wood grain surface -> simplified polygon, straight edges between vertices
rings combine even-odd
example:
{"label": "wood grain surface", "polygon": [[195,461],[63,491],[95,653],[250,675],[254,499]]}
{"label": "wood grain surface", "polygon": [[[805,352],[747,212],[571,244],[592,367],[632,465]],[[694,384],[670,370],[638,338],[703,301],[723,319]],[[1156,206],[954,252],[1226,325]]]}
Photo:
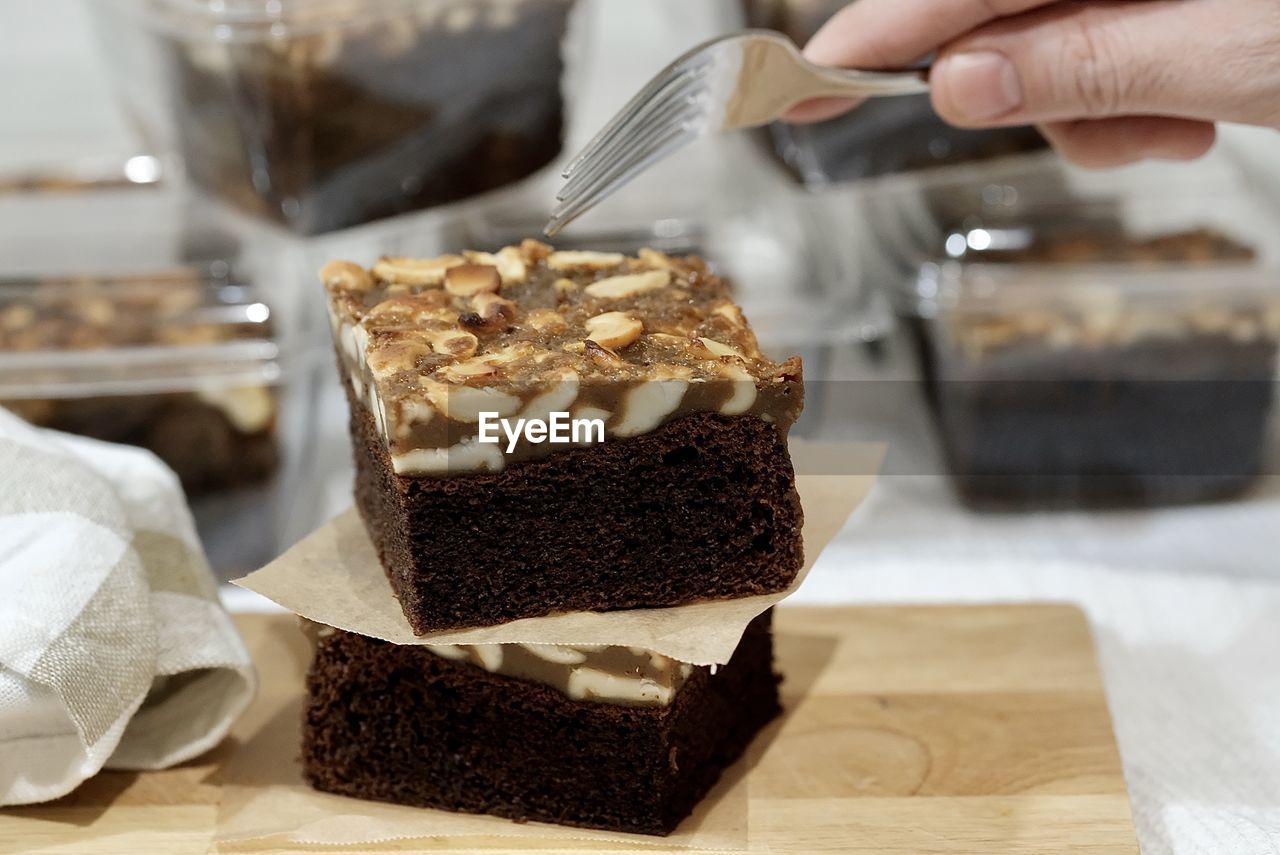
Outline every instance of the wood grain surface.
{"label": "wood grain surface", "polygon": [[[1091,638],[1084,616],[1071,607],[1006,605],[970,607],[778,608],[777,630],[786,715],[758,740],[748,760],[750,852],[845,852],[860,855],[1035,855],[1071,852],[1092,855],[1138,855],[1129,805]],[[263,723],[259,708],[275,708],[265,700],[299,693],[307,651],[291,616],[246,616],[237,618],[261,670],[263,695],[220,749],[182,768],[156,773],[104,773],[55,804],[0,811],[0,853],[147,854],[210,853],[219,797],[218,770]],[[530,846],[507,839],[409,842],[376,847],[376,851],[483,851],[489,853],[563,849],[566,844]],[[582,844],[581,851],[625,851],[609,844]],[[629,851],[668,852],[659,845]],[[375,851],[327,848],[318,851]]]}

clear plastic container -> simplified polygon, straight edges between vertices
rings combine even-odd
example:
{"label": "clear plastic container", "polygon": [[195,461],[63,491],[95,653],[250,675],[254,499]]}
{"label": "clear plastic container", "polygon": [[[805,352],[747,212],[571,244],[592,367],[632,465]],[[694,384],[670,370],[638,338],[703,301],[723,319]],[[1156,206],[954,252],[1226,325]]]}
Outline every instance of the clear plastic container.
{"label": "clear plastic container", "polygon": [[286,290],[258,288],[245,246],[227,229],[199,215],[205,207],[155,189],[0,198],[0,403],[39,426],[150,449],[176,472],[191,504],[201,538],[215,568],[227,579],[259,567],[288,545],[306,523],[297,519],[308,495],[302,485],[314,432],[314,361]]}
{"label": "clear plastic container", "polygon": [[192,183],[244,210],[279,221],[298,233],[314,234],[357,225],[394,214],[442,205],[506,186],[540,170],[560,154],[565,120],[563,45],[575,0],[94,0],[89,4],[127,108],[156,147],[179,154]]}
{"label": "clear plastic container", "polygon": [[278,349],[272,338],[269,309],[243,284],[215,272],[192,269],[125,277],[0,280],[0,402],[36,425],[150,449],[175,470],[190,496],[269,482],[279,465],[274,385],[279,381]]}
{"label": "clear plastic container", "polygon": [[924,383],[949,472],[962,498],[972,506],[1010,508],[1161,505],[1230,497],[1246,492],[1267,466],[1280,335],[1280,272],[1274,219],[1244,188],[1232,192],[1225,179],[1208,171],[1181,173],[1156,170],[1157,182],[1115,174],[1083,180],[1045,196],[991,191],[997,184],[958,185],[946,199],[972,198],[968,211],[935,244],[934,259],[921,264],[911,286],[899,295],[898,308],[918,347]]}
{"label": "clear plastic container", "polygon": [[[927,95],[871,99],[849,114],[814,124],[773,123],[758,138],[795,179],[812,189],[894,173],[908,172],[974,161],[982,161],[1045,148],[1047,143],[1033,127],[961,130],[944,123],[933,110]],[[741,0],[747,25],[781,31],[801,46],[833,15],[848,4],[848,0]]]}

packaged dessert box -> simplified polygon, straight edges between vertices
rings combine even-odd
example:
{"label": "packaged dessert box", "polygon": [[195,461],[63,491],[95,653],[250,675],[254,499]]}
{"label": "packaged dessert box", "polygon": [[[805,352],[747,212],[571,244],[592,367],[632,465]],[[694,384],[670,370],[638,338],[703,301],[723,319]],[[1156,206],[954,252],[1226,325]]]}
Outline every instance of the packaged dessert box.
{"label": "packaged dessert box", "polygon": [[216,568],[237,573],[273,556],[279,547],[276,492],[284,478],[286,463],[298,443],[296,419],[282,416],[285,399],[295,394],[288,385],[269,307],[248,284],[215,269],[181,268],[131,275],[14,277],[0,282],[0,404],[38,426],[149,449],[175,471],[190,501],[204,544]]}
{"label": "packaged dessert box", "polygon": [[313,363],[305,341],[306,319],[288,288],[283,254],[275,243],[255,245],[231,223],[185,195],[153,188],[76,193],[15,195],[0,199],[0,403],[40,426],[151,449],[177,473],[187,493],[204,546],[215,569],[229,578],[262,565],[317,522],[309,503],[313,491],[302,485],[314,432]]}
{"label": "packaged dessert box", "polygon": [[248,211],[276,220],[300,233],[314,234],[471,197],[528,177],[560,154],[565,119],[563,47],[573,0],[235,0],[221,4],[173,0],[110,0],[90,5],[128,110],[156,146],[179,155],[193,184]]}
{"label": "packaged dessert box", "polygon": [[224,272],[190,268],[126,276],[9,279],[0,283],[0,403],[36,425],[150,449],[175,470],[189,496],[268,482],[278,466],[275,384],[280,374],[268,306]]}
{"label": "packaged dessert box", "polygon": [[917,342],[926,391],[948,469],[963,500],[974,506],[1021,507],[1166,504],[1229,497],[1245,492],[1263,470],[1272,415],[1280,325],[1280,270],[1272,264],[1256,226],[1228,232],[1218,215],[1232,208],[1193,203],[1182,217],[1175,202],[1150,207],[1117,201],[1110,205],[1060,205],[1039,213],[1024,211],[1016,223],[972,217],[945,237],[938,260],[921,265],[903,313]]}

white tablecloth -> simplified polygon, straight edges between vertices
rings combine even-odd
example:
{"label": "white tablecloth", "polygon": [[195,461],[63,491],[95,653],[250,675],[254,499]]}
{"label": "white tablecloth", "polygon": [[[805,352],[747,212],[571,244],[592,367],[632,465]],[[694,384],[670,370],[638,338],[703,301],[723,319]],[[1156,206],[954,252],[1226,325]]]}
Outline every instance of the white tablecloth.
{"label": "white tablecloth", "polygon": [[974,516],[959,510],[940,477],[884,476],[868,502],[816,566],[794,602],[981,602],[1042,600],[1078,603],[1087,612],[1095,633],[1143,855],[1277,855],[1280,851],[1280,484],[1243,507],[1228,505],[1144,514],[1048,515],[1032,518]]}

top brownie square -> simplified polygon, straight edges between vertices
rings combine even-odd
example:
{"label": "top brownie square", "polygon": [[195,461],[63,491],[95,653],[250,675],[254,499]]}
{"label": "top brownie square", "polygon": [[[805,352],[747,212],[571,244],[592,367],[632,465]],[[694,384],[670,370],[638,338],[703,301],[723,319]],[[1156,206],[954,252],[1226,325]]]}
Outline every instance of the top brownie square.
{"label": "top brownie square", "polygon": [[556,252],[535,241],[491,253],[470,252],[431,259],[383,258],[370,271],[346,262],[334,262],[321,271],[329,292],[332,323],[352,390],[373,415],[399,475],[441,475],[502,470],[507,464],[549,455],[557,444],[520,439],[509,452],[507,439],[493,445],[477,442],[481,412],[505,418],[542,416],[559,411],[602,419],[607,437],[634,437],[693,411],[758,416],[786,431],[801,409],[799,360],[777,364],[765,358],[726,284],[697,259],[677,259],[646,249],[636,258],[597,252]]}
{"label": "top brownie square", "polygon": [[[784,590],[802,564],[801,515],[785,435],[803,407],[800,360],[775,363],[765,357],[724,282],[696,258],[678,259],[647,249],[634,258],[612,253],[555,251],[533,240],[495,253],[469,252],[432,259],[383,258],[370,269],[335,261],[323,269],[334,334],[351,404],[357,468],[357,502],[407,617],[418,632],[494,623],[559,611],[663,606]],[[577,423],[554,436],[559,415]],[[540,432],[520,426],[540,422]]]}

